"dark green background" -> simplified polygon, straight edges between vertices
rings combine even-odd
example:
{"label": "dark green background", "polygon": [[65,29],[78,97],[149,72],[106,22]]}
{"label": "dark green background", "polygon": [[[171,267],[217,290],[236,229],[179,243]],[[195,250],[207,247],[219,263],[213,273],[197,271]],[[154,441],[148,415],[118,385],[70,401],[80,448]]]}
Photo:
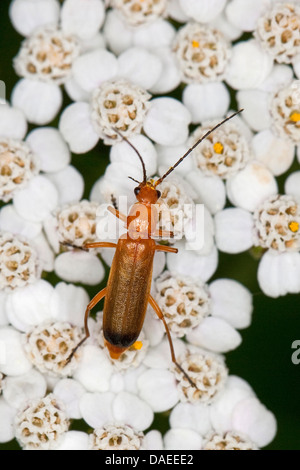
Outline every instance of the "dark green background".
{"label": "dark green background", "polygon": [[[300,400],[299,396],[300,388],[300,366],[293,365],[291,361],[292,350],[291,345],[293,341],[300,338],[300,295],[291,295],[277,299],[267,298],[261,293],[257,283],[256,276],[258,262],[252,253],[244,253],[240,255],[227,255],[221,254],[219,266],[214,278],[226,277],[238,280],[248,287],[253,294],[254,304],[253,322],[248,329],[241,331],[243,338],[242,345],[235,351],[227,355],[227,362],[231,374],[237,375],[248,381],[256,392],[258,397],[268,408],[274,412],[278,422],[278,432],[276,438],[266,449],[295,450],[300,448]],[[0,0],[0,79],[6,83],[8,100],[10,99],[11,91],[18,78],[15,74],[12,65],[12,58],[17,54],[22,38],[12,28],[8,15],[9,0]],[[72,162],[82,173],[85,179],[86,188],[84,197],[88,197],[91,186],[103,172],[108,162],[108,148],[99,144],[93,151],[83,156],[73,155]],[[154,426],[160,426],[162,430],[166,429],[167,421],[167,415],[155,418]],[[0,445],[1,450],[19,449],[15,442]],[[296,159],[290,171],[300,169]],[[180,99],[182,90],[177,90],[173,95]],[[281,191],[286,176],[279,178]],[[59,281],[52,275],[46,278],[54,282]],[[90,288],[89,293],[93,296],[96,292],[96,288]],[[80,428],[81,423],[74,423],[73,428]],[[65,105],[70,102],[65,96]],[[52,125],[58,125],[56,120]]]}

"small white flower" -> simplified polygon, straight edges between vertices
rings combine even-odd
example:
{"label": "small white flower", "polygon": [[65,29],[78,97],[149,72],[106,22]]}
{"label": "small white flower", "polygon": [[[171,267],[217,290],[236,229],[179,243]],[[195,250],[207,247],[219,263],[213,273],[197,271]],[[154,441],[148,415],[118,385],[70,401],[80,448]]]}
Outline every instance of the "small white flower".
{"label": "small white flower", "polygon": [[182,79],[185,83],[204,83],[217,81],[221,81],[224,77],[227,64],[230,57],[230,47],[228,42],[218,30],[212,29],[193,22],[194,23],[188,23],[179,30],[175,38],[173,48],[181,71]]}
{"label": "small white flower", "polygon": [[126,23],[132,26],[136,26],[150,22],[151,22],[164,15],[166,10],[167,4],[167,0],[147,0],[143,1],[135,0],[130,0],[126,1],[122,0],[111,0],[111,6],[119,13]]}
{"label": "small white flower", "polygon": [[215,433],[217,432],[211,433],[208,437],[207,435],[205,441],[203,444],[203,450],[247,450],[245,451],[254,450],[258,450],[258,447],[246,436],[244,436],[236,432],[229,431],[225,433]]}
{"label": "small white flower", "polygon": [[13,104],[24,112],[28,121],[36,124],[43,125],[48,123],[55,118],[62,104],[62,92],[59,86],[73,79],[73,69],[76,59],[80,59],[80,54],[95,48],[92,39],[96,37],[104,20],[104,6],[102,0],[89,0],[88,3],[81,0],[67,0],[61,8],[56,0],[45,0],[36,7],[37,2],[33,0],[14,0],[11,5],[10,12],[11,21],[17,30],[22,34],[27,36],[15,61],[15,67],[18,74],[23,77],[14,87],[12,98]]}
{"label": "small white flower", "polygon": [[31,403],[18,413],[15,419],[16,437],[23,449],[31,450],[48,450],[55,449],[58,445],[63,435],[68,431],[69,425],[69,421],[63,409],[63,405],[59,403],[54,395],[50,394],[42,399],[32,400]]}
{"label": "small white flower", "polygon": [[300,9],[296,2],[290,2],[282,1],[271,5],[273,6],[258,18],[255,36],[259,39],[259,40],[263,48],[267,50],[269,54],[273,56],[276,61],[280,63],[291,63],[294,57],[296,57],[300,52]]}
{"label": "small white flower", "polygon": [[100,428],[94,429],[93,433],[90,435],[89,442],[89,446],[90,450],[143,450],[143,444],[144,434],[140,431],[136,431],[131,427],[127,425],[114,425],[108,424]]}

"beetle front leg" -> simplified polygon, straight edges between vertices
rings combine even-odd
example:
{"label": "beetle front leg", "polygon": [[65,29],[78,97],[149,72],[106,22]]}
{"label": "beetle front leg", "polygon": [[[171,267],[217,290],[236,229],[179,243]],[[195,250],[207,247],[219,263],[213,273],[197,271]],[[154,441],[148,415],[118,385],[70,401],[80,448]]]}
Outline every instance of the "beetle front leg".
{"label": "beetle front leg", "polygon": [[90,336],[90,332],[88,326],[88,320],[89,314],[93,307],[95,307],[102,299],[106,294],[107,287],[105,287],[90,301],[86,308],[84,320],[85,336],[78,344],[73,350],[68,358],[67,357],[66,364],[68,364],[69,363],[77,350],[89,337]]}

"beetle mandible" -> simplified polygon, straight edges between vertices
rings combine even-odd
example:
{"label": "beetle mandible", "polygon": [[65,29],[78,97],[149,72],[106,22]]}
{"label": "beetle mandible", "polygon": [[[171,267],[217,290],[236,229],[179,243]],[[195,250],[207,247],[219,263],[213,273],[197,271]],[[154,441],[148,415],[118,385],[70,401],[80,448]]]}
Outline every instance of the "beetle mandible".
{"label": "beetle mandible", "polygon": [[143,181],[139,182],[135,180],[138,184],[134,191],[137,201],[131,208],[128,216],[121,213],[114,207],[108,207],[109,211],[123,222],[127,229],[127,233],[121,236],[117,243],[101,242],[87,243],[81,248],[85,249],[115,247],[115,253],[112,263],[107,284],[87,305],[84,318],[85,336],[73,350],[67,361],[71,360],[75,352],[89,337],[88,318],[91,310],[104,298],[103,321],[103,332],[105,345],[108,349],[111,358],[118,359],[122,353],[133,345],[140,346],[137,340],[142,329],[148,303],[152,306],[159,319],[163,322],[169,343],[172,361],[187,379],[192,386],[197,387],[177,361],[170,332],[162,311],[150,293],[154,255],[158,251],[177,253],[177,248],[157,244],[152,237],[159,237],[172,238],[174,233],[157,230],[158,213],[155,204],[161,195],[157,187],[201,142],[219,127],[242,111],[241,109],[225,119],[203,135],[165,174],[155,181],[147,178],[145,164],[138,150],[116,129],[115,130],[136,152],[141,162],[143,171]]}

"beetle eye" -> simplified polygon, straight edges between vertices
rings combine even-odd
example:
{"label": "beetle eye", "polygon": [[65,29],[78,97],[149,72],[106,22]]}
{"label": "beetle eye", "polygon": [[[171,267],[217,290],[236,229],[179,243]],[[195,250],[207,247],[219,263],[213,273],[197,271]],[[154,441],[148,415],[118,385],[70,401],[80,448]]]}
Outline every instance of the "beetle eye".
{"label": "beetle eye", "polygon": [[156,190],[158,199],[161,197],[161,193],[158,189],[157,192]]}
{"label": "beetle eye", "polygon": [[135,197],[136,196],[138,195],[140,191],[140,187],[136,187],[134,190]]}

